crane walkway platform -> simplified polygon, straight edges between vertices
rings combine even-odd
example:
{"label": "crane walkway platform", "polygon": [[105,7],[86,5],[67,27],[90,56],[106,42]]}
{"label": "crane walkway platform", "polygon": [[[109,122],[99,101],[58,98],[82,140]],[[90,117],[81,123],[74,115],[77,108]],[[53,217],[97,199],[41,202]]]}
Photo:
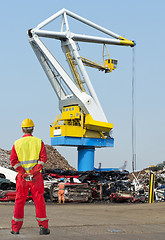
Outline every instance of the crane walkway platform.
{"label": "crane walkway platform", "polygon": [[112,138],[107,139],[95,138],[73,137],[60,136],[58,137],[52,137],[51,140],[51,145],[54,146],[79,146],[94,147],[98,148],[105,147],[113,147],[114,145],[114,139]]}

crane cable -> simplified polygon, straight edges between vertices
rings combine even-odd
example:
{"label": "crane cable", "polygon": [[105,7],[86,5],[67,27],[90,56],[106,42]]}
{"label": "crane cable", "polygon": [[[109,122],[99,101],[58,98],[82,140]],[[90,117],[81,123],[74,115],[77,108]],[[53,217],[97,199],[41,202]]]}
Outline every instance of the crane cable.
{"label": "crane cable", "polygon": [[133,47],[132,50],[132,171],[134,172],[136,169],[136,124],[135,107],[135,47]]}

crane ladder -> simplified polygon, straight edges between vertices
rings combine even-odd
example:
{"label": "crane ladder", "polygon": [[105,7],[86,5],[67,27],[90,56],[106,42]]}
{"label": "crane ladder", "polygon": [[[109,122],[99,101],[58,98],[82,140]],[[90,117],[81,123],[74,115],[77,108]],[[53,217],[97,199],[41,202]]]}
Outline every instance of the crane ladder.
{"label": "crane ladder", "polygon": [[85,92],[85,87],[84,89],[83,83],[82,81],[79,73],[74,60],[72,55],[71,54],[70,50],[69,52],[66,52],[66,56],[70,67],[74,77],[78,85],[79,89],[83,92]]}

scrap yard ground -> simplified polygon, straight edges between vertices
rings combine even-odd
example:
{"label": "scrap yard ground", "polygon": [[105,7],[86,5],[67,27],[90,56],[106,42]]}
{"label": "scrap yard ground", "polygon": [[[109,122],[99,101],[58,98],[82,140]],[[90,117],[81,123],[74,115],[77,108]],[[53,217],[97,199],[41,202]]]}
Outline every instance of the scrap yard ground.
{"label": "scrap yard ground", "polygon": [[150,204],[146,203],[142,204],[130,204],[126,203],[122,204],[110,203],[93,203],[89,204],[77,203],[67,203],[64,205],[58,205],[55,203],[47,203],[47,214],[50,220],[49,223],[51,234],[47,236],[39,236],[39,230],[34,216],[35,212],[33,203],[26,203],[24,225],[20,232],[20,235],[14,236],[10,233],[10,223],[13,213],[14,203],[2,203],[1,201],[0,206],[1,217],[0,226],[0,239],[4,240],[13,239],[25,239],[23,240],[36,239],[69,240],[121,240],[142,240],[165,240],[165,202],[155,203]]}

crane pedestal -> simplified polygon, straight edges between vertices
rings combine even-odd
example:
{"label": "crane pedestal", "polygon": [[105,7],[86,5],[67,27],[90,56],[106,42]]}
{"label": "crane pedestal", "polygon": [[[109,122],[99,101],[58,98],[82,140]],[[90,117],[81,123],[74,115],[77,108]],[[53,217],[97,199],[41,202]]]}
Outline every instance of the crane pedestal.
{"label": "crane pedestal", "polygon": [[51,145],[54,146],[70,146],[77,147],[78,153],[78,171],[90,171],[94,170],[94,158],[95,148],[112,147],[114,146],[114,139],[112,138],[107,139],[95,138],[85,138],[60,136],[58,137],[52,137],[51,140]]}
{"label": "crane pedestal", "polygon": [[95,147],[82,146],[78,146],[77,151],[78,149],[78,171],[92,171],[94,168],[94,157]]}

